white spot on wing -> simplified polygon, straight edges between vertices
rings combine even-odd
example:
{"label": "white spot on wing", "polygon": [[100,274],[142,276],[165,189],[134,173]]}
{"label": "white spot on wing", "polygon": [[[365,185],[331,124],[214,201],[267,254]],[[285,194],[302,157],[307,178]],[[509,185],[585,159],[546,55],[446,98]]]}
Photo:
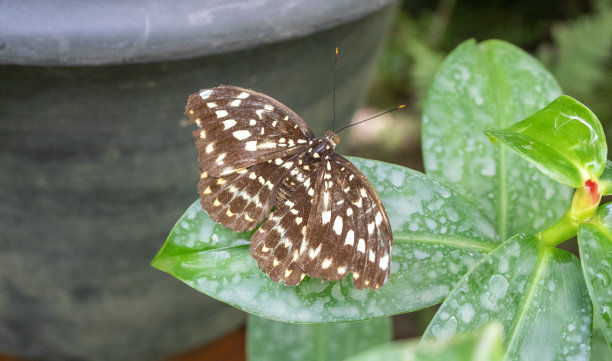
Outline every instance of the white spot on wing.
{"label": "white spot on wing", "polygon": [[360,238],[358,242],[358,248],[357,248],[359,252],[364,253],[365,253],[365,240],[362,238]]}
{"label": "white spot on wing", "polygon": [[199,94],[201,98],[205,100],[208,99],[213,92],[211,89],[208,89],[203,91]]}
{"label": "white spot on wing", "polygon": [[348,231],[346,236],[345,243],[343,244],[353,246],[354,244],[354,232],[352,229]]}
{"label": "white spot on wing", "polygon": [[228,129],[236,125],[236,121],[233,119],[230,119],[223,121],[224,127],[224,129]]}
{"label": "white spot on wing", "polygon": [[236,98],[241,99],[245,99],[249,97],[251,95],[246,92],[243,92],[236,97]]}
{"label": "white spot on wing", "polygon": [[245,150],[250,151],[256,151],[257,149],[257,141],[250,141],[245,143]]}
{"label": "white spot on wing", "polygon": [[379,262],[379,266],[382,270],[386,270],[389,264],[389,257],[388,253],[384,253],[386,254],[381,258],[380,258]]}
{"label": "white spot on wing", "polygon": [[381,226],[380,225],[382,222],[382,215],[379,210],[379,212],[376,213],[375,220],[377,226]]}
{"label": "white spot on wing", "polygon": [[343,222],[342,217],[338,215],[335,219],[333,227],[334,232],[338,235],[340,235],[342,232]]}
{"label": "white spot on wing", "polygon": [[[257,149],[272,149],[276,148],[276,143],[273,141],[269,141],[265,142],[262,142],[257,145]],[[262,129],[263,131],[263,128]]]}
{"label": "white spot on wing", "polygon": [[319,245],[316,249],[310,248],[309,251],[309,258],[314,259],[320,252],[321,248],[321,244],[319,244]]}
{"label": "white spot on wing", "polygon": [[322,213],[322,224],[324,225],[330,222],[331,216],[331,211],[326,211]]}
{"label": "white spot on wing", "polygon": [[226,154],[227,153],[223,153],[219,155],[215,161],[215,163],[219,164],[219,165],[223,164],[223,159],[225,158]]}
{"label": "white spot on wing", "polygon": [[241,140],[245,139],[251,136],[252,135],[250,131],[246,130],[241,130],[233,132],[233,135],[236,139]]}
{"label": "white spot on wing", "polygon": [[217,118],[222,118],[227,116],[228,114],[229,113],[225,110],[219,110],[215,111]]}

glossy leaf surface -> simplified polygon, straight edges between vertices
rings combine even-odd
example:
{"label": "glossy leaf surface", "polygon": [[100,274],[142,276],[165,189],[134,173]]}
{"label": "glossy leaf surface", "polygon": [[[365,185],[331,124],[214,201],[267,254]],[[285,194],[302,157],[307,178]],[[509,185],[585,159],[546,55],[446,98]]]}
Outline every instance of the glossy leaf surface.
{"label": "glossy leaf surface", "polygon": [[459,279],[485,254],[494,248],[497,242],[493,226],[485,215],[470,202],[447,187],[418,172],[386,163],[356,158],[351,159],[367,177],[376,189],[387,211],[394,234],[395,243],[392,253],[391,276],[385,285],[376,291],[355,289],[350,278],[330,283],[307,278],[296,288],[272,281],[258,269],[256,263],[249,253],[249,234],[232,232],[211,221],[196,201],[176,224],[163,248],[153,261],[153,266],[171,274],[199,291],[253,314],[276,320],[295,322],[331,322],[360,320],[413,311],[438,303],[445,297]]}
{"label": "glossy leaf surface", "polygon": [[604,169],[606,162],[607,148],[603,129],[597,117],[585,106],[569,96],[561,96],[541,110],[521,121],[505,129],[490,129],[485,132],[491,139],[500,141],[517,153],[534,164],[543,172],[556,181],[574,188],[579,188],[583,186],[585,181],[591,179],[597,179]]}

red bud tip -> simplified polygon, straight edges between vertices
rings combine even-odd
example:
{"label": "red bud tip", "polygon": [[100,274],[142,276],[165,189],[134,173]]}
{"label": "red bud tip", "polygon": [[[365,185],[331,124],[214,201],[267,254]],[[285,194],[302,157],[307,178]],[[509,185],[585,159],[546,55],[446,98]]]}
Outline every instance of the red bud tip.
{"label": "red bud tip", "polygon": [[594,204],[599,201],[600,195],[598,182],[589,179],[589,180],[585,181],[584,187],[586,188],[591,195],[591,198]]}

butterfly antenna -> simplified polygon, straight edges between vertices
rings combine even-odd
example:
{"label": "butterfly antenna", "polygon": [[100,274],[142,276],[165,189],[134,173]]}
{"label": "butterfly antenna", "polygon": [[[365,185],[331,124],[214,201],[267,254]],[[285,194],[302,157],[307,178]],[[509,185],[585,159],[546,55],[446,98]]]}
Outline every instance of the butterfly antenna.
{"label": "butterfly antenna", "polygon": [[346,126],[335,132],[336,134],[345,129],[359,124],[378,117],[391,112],[401,109],[405,107],[405,105],[400,105],[398,106],[393,108],[376,115],[366,119],[360,121],[356,123],[350,124]]}
{"label": "butterfly antenna", "polygon": [[333,113],[332,130],[336,129],[335,128],[336,107],[336,73],[338,61],[338,47],[336,47],[335,50],[335,58],[333,74]]}

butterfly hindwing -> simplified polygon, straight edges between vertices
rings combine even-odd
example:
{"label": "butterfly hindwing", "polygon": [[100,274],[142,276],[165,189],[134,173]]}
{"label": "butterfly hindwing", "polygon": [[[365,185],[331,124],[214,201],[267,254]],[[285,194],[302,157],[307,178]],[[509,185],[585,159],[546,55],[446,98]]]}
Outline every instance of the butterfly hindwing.
{"label": "butterfly hindwing", "polygon": [[288,285],[297,285],[304,278],[305,274],[302,268],[304,250],[307,245],[305,241],[306,228],[308,223],[308,217],[312,214],[311,210],[313,197],[313,192],[308,190],[314,181],[318,164],[313,164],[302,166],[296,164],[281,184],[275,210],[271,215],[252,236],[250,249],[253,256],[257,261],[260,268],[274,281],[283,281]]}
{"label": "butterfly hindwing", "polygon": [[189,98],[185,113],[200,128],[193,132],[198,150],[200,167],[205,169],[209,175],[216,177],[229,174],[239,169],[246,168],[260,162],[305,152],[307,141],[315,136],[305,122],[291,110],[279,102],[261,93],[239,87],[227,86],[220,86],[195,92]]}
{"label": "butterfly hindwing", "polygon": [[[283,165],[299,156],[294,154],[283,159],[279,158],[259,163],[248,168],[241,169],[221,177],[201,176],[198,188],[203,208],[215,222],[220,223],[234,231],[249,231],[255,228],[268,214],[275,202],[279,185],[288,170]],[[207,175],[206,171],[202,171],[201,175]]]}
{"label": "butterfly hindwing", "polygon": [[381,286],[388,277],[390,270],[390,252],[392,244],[392,235],[387,216],[381,202],[373,188],[362,173],[346,159],[334,153],[329,159],[323,159],[319,168],[319,175],[315,184],[313,206],[311,211],[314,215],[309,218],[306,237],[309,243],[303,268],[307,275],[330,281],[340,279],[352,271],[355,287],[360,289],[365,287],[374,288]]}

